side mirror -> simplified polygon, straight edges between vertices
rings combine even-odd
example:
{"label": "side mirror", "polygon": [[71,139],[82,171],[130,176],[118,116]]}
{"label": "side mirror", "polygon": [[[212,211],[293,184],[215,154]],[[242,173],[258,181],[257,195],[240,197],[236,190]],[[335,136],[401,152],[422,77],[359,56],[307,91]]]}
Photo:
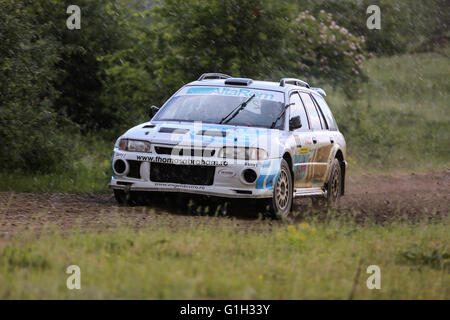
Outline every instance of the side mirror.
{"label": "side mirror", "polygon": [[153,106],[150,107],[149,114],[151,120],[159,110],[159,108],[153,105]]}
{"label": "side mirror", "polygon": [[289,130],[291,131],[302,127],[301,119],[300,116],[295,116],[289,120]]}

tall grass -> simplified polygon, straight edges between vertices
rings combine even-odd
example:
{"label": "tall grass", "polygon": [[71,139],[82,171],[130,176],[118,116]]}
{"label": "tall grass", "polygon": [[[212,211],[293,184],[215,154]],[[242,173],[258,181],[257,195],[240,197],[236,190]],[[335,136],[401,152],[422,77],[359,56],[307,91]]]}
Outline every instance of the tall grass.
{"label": "tall grass", "polygon": [[442,53],[432,53],[375,58],[366,63],[370,78],[369,83],[361,84],[360,93],[356,100],[347,100],[340,90],[330,90],[328,99],[338,123],[346,138],[348,146],[350,169],[352,173],[421,170],[439,170],[450,166],[450,106],[449,102],[450,84],[448,77],[450,73],[449,55],[450,50],[448,49]]}
{"label": "tall grass", "polygon": [[82,137],[80,136],[77,144],[72,147],[73,159],[69,169],[63,170],[56,168],[54,172],[48,173],[0,172],[0,190],[7,191],[38,192],[60,192],[81,193],[92,192],[96,193],[103,192],[107,192],[107,186],[111,177],[111,159],[114,142],[102,140],[92,136]]}
{"label": "tall grass", "polygon": [[[349,224],[329,223],[272,224],[262,221],[247,229],[239,229],[236,221],[223,218],[210,218],[218,221],[213,224],[187,224],[183,227],[172,228],[169,221],[137,230],[125,225],[106,232],[72,232],[66,235],[50,230],[40,235],[23,232],[9,239],[0,239],[0,299],[6,299],[104,299],[360,299],[450,299],[450,268],[448,219],[440,224],[392,224],[384,227],[375,225],[366,227]],[[66,286],[66,267],[74,264],[81,268],[81,290],[69,290]],[[368,265],[378,265],[381,270],[381,290],[369,290],[365,284],[369,276],[366,272]]]}

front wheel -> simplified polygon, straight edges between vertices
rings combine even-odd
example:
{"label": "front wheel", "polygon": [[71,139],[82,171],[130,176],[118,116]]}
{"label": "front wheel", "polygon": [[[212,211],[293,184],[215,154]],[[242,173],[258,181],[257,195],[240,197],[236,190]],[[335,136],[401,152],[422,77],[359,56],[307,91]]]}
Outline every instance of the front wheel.
{"label": "front wheel", "polygon": [[133,205],[134,203],[133,198],[133,194],[130,192],[127,193],[123,190],[114,189],[114,196],[116,200],[119,205],[128,206]]}
{"label": "front wheel", "polygon": [[269,211],[270,215],[274,218],[286,218],[289,214],[291,210],[292,206],[293,198],[293,186],[292,175],[289,167],[287,162],[283,159],[281,163],[281,169],[280,174],[275,184],[273,192],[273,196],[269,204]]}

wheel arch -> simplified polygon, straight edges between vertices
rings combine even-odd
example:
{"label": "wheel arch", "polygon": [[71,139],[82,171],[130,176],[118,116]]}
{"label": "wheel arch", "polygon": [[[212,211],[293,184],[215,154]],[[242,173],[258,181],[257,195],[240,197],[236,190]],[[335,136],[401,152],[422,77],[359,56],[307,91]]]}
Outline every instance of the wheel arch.
{"label": "wheel arch", "polygon": [[293,164],[292,157],[289,152],[285,152],[283,155],[283,159],[287,162],[291,173],[292,182],[294,182],[295,179],[294,178]]}
{"label": "wheel arch", "polygon": [[344,156],[341,150],[339,149],[336,151],[335,158],[339,160],[339,162],[341,169],[341,195],[344,195],[345,191],[345,182],[346,168]]}

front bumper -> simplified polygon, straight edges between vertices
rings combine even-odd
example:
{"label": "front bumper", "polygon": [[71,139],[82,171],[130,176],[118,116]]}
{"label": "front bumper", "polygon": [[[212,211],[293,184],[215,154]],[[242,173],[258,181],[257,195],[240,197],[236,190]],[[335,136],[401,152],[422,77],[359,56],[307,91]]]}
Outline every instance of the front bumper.
{"label": "front bumper", "polygon": [[[131,162],[135,168],[136,173],[138,169],[139,173],[131,177],[129,168],[124,173],[120,174],[113,170],[113,174],[109,186],[114,189],[136,191],[177,192],[198,194],[229,198],[271,198],[273,195],[273,185],[275,184],[279,174],[281,163],[281,159],[271,159],[263,161],[227,160],[210,158],[206,159],[199,157],[191,157],[187,158],[161,155],[153,155],[130,152],[119,151],[115,150],[112,161],[113,168],[116,161],[118,160],[125,161],[127,168]],[[192,166],[197,164],[205,169],[205,166],[214,167],[214,177],[209,185],[195,184],[177,183],[159,178],[152,182],[151,165],[171,163],[169,165]],[[255,170],[256,176],[256,180],[252,183],[246,182],[243,176],[243,172],[247,169]]]}

